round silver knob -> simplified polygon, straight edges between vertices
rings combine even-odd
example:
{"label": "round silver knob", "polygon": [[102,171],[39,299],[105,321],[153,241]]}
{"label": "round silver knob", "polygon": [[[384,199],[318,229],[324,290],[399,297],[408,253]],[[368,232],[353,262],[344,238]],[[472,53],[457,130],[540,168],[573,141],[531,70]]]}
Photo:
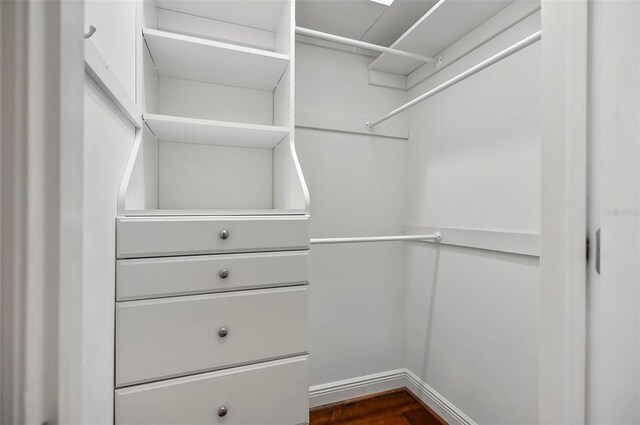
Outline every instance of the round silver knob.
{"label": "round silver knob", "polygon": [[219,417],[224,417],[228,413],[228,409],[224,406],[222,406],[218,409],[217,413]]}
{"label": "round silver knob", "polygon": [[221,279],[225,279],[229,276],[229,272],[228,270],[223,268],[223,269],[220,270],[218,275]]}
{"label": "round silver knob", "polygon": [[228,334],[228,329],[225,327],[221,327],[218,331],[218,336],[222,338],[226,337]]}
{"label": "round silver knob", "polygon": [[228,231],[227,230],[223,230],[219,233],[219,237],[224,240],[229,238],[230,235]]}

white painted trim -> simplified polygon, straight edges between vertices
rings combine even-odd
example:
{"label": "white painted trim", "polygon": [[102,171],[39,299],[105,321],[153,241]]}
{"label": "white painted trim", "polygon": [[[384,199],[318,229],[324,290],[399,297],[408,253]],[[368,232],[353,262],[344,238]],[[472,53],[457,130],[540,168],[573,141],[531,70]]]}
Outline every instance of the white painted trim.
{"label": "white painted trim", "polygon": [[310,387],[310,407],[315,407],[363,396],[376,393],[404,387],[406,383],[406,369],[395,370],[348,379]]}
{"label": "white painted trim", "polygon": [[405,368],[353,378],[310,387],[310,407],[316,407],[364,396],[395,389],[406,388],[411,392],[449,424],[470,425],[477,424],[452,403],[423,381],[417,375]]}
{"label": "white painted trim", "polygon": [[588,2],[542,1],[542,63],[554,66],[544,66],[542,72],[541,209],[541,223],[539,363],[539,424],[579,424],[585,421],[586,357],[586,297],[587,177],[587,112],[588,108],[587,87],[588,61]]}
{"label": "white painted trim", "polygon": [[19,2],[0,2],[0,91],[0,153],[2,162],[0,184],[0,224],[1,320],[0,334],[2,357],[0,365],[0,423],[81,423],[82,345],[83,172],[83,34],[83,3],[59,1],[23,1]]}
{"label": "white painted trim", "polygon": [[85,40],[84,65],[87,73],[133,125],[137,128],[141,128],[141,114],[138,107],[128,94],[117,77],[113,72],[91,39],[91,38]]}
{"label": "white painted trim", "polygon": [[511,232],[454,228],[448,228],[412,225],[405,225],[405,234],[426,234],[433,233],[437,231],[441,233],[442,237],[440,244],[474,248],[523,255],[538,257],[540,254],[540,235],[531,233]]}
{"label": "white painted trim", "polygon": [[412,372],[406,368],[406,373],[405,377],[406,383],[406,387],[424,403],[428,406],[449,424],[472,425],[477,424],[461,410],[434,389],[428,385]]}
{"label": "white painted trim", "polygon": [[368,73],[369,85],[384,87],[403,90],[407,91],[407,77],[403,75],[396,74],[370,69],[369,68]]}

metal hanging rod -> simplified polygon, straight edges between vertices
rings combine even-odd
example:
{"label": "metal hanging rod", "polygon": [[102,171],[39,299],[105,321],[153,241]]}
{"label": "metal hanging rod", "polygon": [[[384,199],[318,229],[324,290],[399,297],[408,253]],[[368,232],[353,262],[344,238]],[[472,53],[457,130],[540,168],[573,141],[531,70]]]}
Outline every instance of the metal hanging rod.
{"label": "metal hanging rod", "polygon": [[298,34],[320,39],[331,41],[375,51],[407,57],[412,59],[427,63],[434,63],[438,64],[442,63],[442,57],[433,58],[412,53],[387,47],[335,35],[296,26],[295,31]]}
{"label": "metal hanging rod", "polygon": [[539,31],[491,57],[432,89],[389,113],[376,120],[367,122],[365,126],[370,129],[379,124],[408,109],[423,101],[448,88],[479,72],[509,56],[525,48],[541,39],[541,31]]}
{"label": "metal hanging rod", "polygon": [[327,238],[311,239],[310,243],[313,245],[316,244],[332,244],[353,243],[376,242],[408,241],[426,241],[441,242],[441,235],[438,231],[433,234],[421,235],[384,236],[376,237],[355,237],[333,238]]}

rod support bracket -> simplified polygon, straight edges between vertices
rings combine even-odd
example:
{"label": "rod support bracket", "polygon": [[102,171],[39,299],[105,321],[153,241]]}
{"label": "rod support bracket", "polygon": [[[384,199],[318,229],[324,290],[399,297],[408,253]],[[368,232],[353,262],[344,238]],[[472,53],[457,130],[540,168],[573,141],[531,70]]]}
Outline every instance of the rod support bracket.
{"label": "rod support bracket", "polygon": [[443,64],[444,63],[444,59],[443,56],[438,56],[434,58],[436,62],[435,61],[435,66],[436,68],[440,68]]}
{"label": "rod support bracket", "polygon": [[438,231],[434,232],[434,233],[436,237],[435,242],[441,242],[442,238],[442,236],[441,232]]}

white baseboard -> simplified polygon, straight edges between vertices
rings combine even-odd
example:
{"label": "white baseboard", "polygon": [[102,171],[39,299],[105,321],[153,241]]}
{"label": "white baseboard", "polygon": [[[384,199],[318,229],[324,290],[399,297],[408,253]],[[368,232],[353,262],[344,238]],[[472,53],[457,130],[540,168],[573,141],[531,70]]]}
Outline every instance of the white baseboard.
{"label": "white baseboard", "polygon": [[370,375],[314,386],[310,388],[310,407],[315,407],[337,402],[363,396],[376,393],[404,387],[406,379],[406,369],[399,369]]}
{"label": "white baseboard", "polygon": [[474,421],[452,403],[419,378],[419,377],[409,370],[405,368],[405,377],[406,383],[405,387],[422,400],[428,406],[449,424],[470,425],[478,425]]}
{"label": "white baseboard", "polygon": [[419,398],[422,402],[428,406],[449,424],[466,425],[477,425],[473,420],[440,394],[424,382],[410,370],[404,368],[395,370],[314,386],[310,388],[310,407],[314,407],[399,388],[406,388]]}

